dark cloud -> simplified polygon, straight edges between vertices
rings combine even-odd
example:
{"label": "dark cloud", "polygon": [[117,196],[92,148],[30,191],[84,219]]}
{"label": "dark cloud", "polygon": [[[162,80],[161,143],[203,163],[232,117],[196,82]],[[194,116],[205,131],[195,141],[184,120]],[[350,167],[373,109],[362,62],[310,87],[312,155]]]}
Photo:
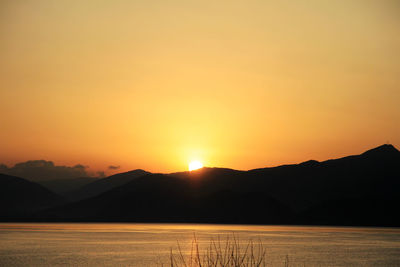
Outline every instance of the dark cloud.
{"label": "dark cloud", "polygon": [[87,166],[79,164],[71,167],[69,166],[60,166],[54,165],[53,161],[37,160],[32,160],[28,161],[15,164],[14,166],[9,168],[5,164],[0,164],[0,172],[6,174],[20,177],[36,181],[50,180],[59,179],[65,179],[82,177],[86,177],[90,176],[87,172]]}
{"label": "dark cloud", "polygon": [[111,165],[107,168],[111,170],[116,170],[120,168],[120,166],[115,166]]}

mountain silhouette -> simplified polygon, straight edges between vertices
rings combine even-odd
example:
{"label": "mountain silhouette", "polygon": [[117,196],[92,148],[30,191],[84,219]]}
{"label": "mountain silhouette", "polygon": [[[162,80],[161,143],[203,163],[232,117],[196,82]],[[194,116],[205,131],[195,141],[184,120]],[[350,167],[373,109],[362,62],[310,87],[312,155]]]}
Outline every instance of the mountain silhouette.
{"label": "mountain silhouette", "polygon": [[75,192],[79,190],[86,185],[97,181],[101,179],[102,178],[90,177],[77,177],[79,178],[57,179],[39,181],[37,182],[52,191],[64,197],[68,197]]}
{"label": "mountain silhouette", "polygon": [[40,185],[18,177],[0,174],[0,220],[14,220],[29,219],[31,214],[37,211],[54,205],[58,205],[64,202],[63,198],[59,196]]}
{"label": "mountain silhouette", "polygon": [[132,171],[117,174],[104,178],[95,180],[82,186],[82,187],[75,190],[71,190],[67,196],[70,199],[75,201],[87,198],[93,197],[107,191],[119,186],[123,185],[139,177],[150,174],[151,173],[140,169],[137,169]]}
{"label": "mountain silhouette", "polygon": [[42,218],[59,220],[86,221],[123,221],[146,222],[207,222],[211,223],[310,224],[400,226],[400,220],[397,210],[400,188],[400,152],[391,145],[384,145],[358,155],[320,162],[312,160],[297,164],[243,171],[220,168],[203,168],[195,171],[166,174],[150,174],[139,177],[94,197],[48,210],[39,214]]}
{"label": "mountain silhouette", "polygon": [[385,144],[367,151],[362,154],[363,156],[370,157],[387,157],[385,158],[392,157],[399,157],[399,152],[393,145],[389,144]]}
{"label": "mountain silhouette", "polygon": [[[283,222],[282,218],[286,218],[287,208],[275,200],[261,194],[253,194],[225,190],[214,192],[201,192],[198,184],[188,179],[162,174],[154,174],[138,178],[124,185],[106,192],[98,196],[44,212],[44,218],[57,218],[62,220],[95,221],[126,221],[147,222],[151,221],[164,222],[209,222],[232,223],[244,223],[250,220],[257,223],[260,219],[260,214],[252,212],[262,208],[262,216],[269,217],[266,221],[278,223]],[[248,206],[251,202],[253,206]]]}
{"label": "mountain silhouette", "polygon": [[[54,205],[44,210],[37,208],[38,212],[26,220],[59,221],[108,221],[131,222],[169,222],[277,224],[344,225],[377,226],[400,226],[400,217],[397,211],[400,200],[400,152],[391,145],[384,145],[365,152],[361,154],[323,161],[308,160],[303,163],[244,171],[222,168],[211,168],[205,167],[199,170],[166,174],[153,174],[140,170],[117,174],[88,184],[77,191],[69,198],[79,200],[65,203],[54,201]],[[28,194],[20,194],[18,199],[26,204]],[[20,209],[17,202],[10,206],[9,210]],[[40,208],[46,204],[47,199]]]}

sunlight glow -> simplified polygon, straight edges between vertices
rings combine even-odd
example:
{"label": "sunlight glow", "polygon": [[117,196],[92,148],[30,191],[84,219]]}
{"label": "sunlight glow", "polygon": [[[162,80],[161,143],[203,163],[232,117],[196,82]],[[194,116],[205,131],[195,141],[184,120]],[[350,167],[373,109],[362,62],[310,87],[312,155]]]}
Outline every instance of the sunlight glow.
{"label": "sunlight glow", "polygon": [[189,171],[191,171],[199,169],[203,167],[203,164],[201,162],[197,161],[193,161],[189,163]]}

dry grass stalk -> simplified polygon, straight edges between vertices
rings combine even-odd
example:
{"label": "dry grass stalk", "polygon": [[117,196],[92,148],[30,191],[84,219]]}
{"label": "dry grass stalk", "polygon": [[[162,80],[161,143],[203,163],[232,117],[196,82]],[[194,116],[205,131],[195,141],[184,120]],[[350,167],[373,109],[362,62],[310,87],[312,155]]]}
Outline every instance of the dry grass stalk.
{"label": "dry grass stalk", "polygon": [[[266,250],[262,243],[260,242],[255,243],[251,240],[249,240],[245,247],[240,245],[240,240],[233,234],[231,238],[229,235],[223,243],[218,236],[217,240],[212,239],[205,250],[199,250],[199,243],[195,235],[191,244],[191,249],[190,254],[186,255],[182,252],[181,246],[178,241],[176,254],[171,248],[170,257],[170,266],[173,267],[263,267],[267,266],[266,257]],[[288,257],[286,257],[285,266],[289,265]]]}

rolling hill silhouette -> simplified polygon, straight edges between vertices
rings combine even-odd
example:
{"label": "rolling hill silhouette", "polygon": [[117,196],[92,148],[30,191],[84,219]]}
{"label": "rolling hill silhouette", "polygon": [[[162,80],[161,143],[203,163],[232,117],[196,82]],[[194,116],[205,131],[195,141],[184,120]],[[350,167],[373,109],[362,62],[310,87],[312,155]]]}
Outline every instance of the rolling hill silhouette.
{"label": "rolling hill silhouette", "polygon": [[59,204],[64,203],[64,199],[40,185],[17,177],[1,174],[0,175],[0,220],[18,220],[29,219],[33,212]]}
{"label": "rolling hill silhouette", "polygon": [[86,184],[80,188],[74,191],[71,190],[67,196],[70,199],[75,201],[87,198],[93,197],[107,191],[119,186],[123,185],[139,177],[150,174],[152,173],[139,169],[137,169],[132,171],[116,174],[105,178],[99,179],[98,178],[92,182]]}
{"label": "rolling hill silhouette", "polygon": [[255,223],[266,224],[273,223],[306,224],[359,225],[376,225],[399,226],[400,222],[397,210],[400,188],[400,152],[391,145],[383,145],[359,155],[321,162],[309,161],[298,164],[244,171],[218,168],[204,168],[196,171],[167,174],[151,174],[139,177],[124,184],[94,197],[52,209],[40,214],[42,218],[49,219],[87,221],[122,221],[179,222],[242,223]]}
{"label": "rolling hill silhouette", "polygon": [[78,201],[63,202],[62,198],[42,186],[17,177],[0,174],[1,206],[1,219],[56,221],[112,221],[135,222],[189,222],[273,224],[304,224],[400,226],[400,217],[397,211],[400,200],[400,152],[391,145],[383,145],[360,154],[321,162],[312,160],[297,164],[243,171],[223,168],[203,168],[195,171],[166,174],[154,174],[141,170],[117,174],[85,185],[71,194],[70,198]]}
{"label": "rolling hill silhouette", "polygon": [[79,190],[83,187],[87,185],[95,182],[101,179],[102,178],[92,177],[76,177],[78,178],[58,179],[47,180],[41,181],[37,181],[37,183],[58,194],[64,197],[69,198],[70,195]]}

